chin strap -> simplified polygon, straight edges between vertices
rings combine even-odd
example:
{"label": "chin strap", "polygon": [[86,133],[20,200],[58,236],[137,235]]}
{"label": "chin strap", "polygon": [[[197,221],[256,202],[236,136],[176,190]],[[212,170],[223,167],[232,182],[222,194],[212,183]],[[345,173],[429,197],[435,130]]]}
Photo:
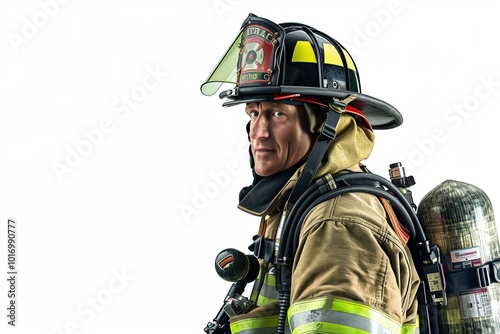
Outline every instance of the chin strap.
{"label": "chin strap", "polygon": [[289,198],[288,202],[290,206],[293,206],[300,196],[310,185],[318,169],[330,142],[336,137],[336,128],[340,118],[340,115],[346,111],[346,105],[358,97],[356,96],[358,95],[352,94],[342,100],[333,98],[329,104],[329,111],[322,130],[317,139],[310,153],[309,157],[303,170],[300,174]]}

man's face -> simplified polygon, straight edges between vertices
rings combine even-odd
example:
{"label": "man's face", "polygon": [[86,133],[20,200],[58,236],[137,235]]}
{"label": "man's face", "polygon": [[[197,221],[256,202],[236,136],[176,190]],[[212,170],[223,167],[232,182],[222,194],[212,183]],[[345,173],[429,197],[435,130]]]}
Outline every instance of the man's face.
{"label": "man's face", "polygon": [[295,105],[264,101],[248,103],[245,110],[250,117],[250,134],[251,148],[255,164],[255,172],[261,176],[269,176],[289,168],[302,159],[310,150],[314,141],[314,137],[307,127],[307,122],[305,117],[305,113],[301,107]]}

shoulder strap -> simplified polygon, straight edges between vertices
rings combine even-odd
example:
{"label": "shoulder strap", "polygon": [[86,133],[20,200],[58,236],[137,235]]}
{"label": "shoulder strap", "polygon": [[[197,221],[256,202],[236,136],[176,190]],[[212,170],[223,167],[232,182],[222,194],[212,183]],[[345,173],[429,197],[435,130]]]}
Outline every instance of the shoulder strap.
{"label": "shoulder strap", "polygon": [[352,94],[347,97],[343,100],[339,100],[335,98],[332,99],[329,105],[329,111],[322,130],[317,139],[312,149],[306,164],[297,181],[291,193],[288,202],[292,207],[297,201],[300,196],[310,185],[318,169],[330,142],[336,137],[336,128],[340,118],[340,116],[345,110],[348,103],[355,99],[358,95]]}

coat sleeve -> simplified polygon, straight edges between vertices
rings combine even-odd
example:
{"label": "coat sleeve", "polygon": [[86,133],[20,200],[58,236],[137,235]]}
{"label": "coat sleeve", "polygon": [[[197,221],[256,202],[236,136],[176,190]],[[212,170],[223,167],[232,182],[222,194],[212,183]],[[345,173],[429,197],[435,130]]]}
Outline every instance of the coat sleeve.
{"label": "coat sleeve", "polygon": [[[360,194],[348,194],[321,204],[310,212],[305,219],[300,233],[298,249],[294,261],[290,305],[288,317],[292,329],[302,326],[308,328],[320,326],[324,329],[333,326],[352,326],[372,333],[380,330],[379,326],[388,332],[401,332],[401,326],[406,323],[414,323],[417,315],[416,295],[419,279],[409,253],[401,243],[386,220],[385,213],[377,198],[370,195]],[[298,330],[297,333],[307,332]]]}

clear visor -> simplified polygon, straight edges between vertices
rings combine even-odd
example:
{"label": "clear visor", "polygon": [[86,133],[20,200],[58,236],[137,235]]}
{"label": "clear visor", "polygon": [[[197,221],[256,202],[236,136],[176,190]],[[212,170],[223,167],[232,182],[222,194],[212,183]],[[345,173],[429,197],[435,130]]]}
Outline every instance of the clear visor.
{"label": "clear visor", "polygon": [[240,45],[243,33],[243,29],[238,35],[224,55],[205,81],[201,86],[201,91],[205,96],[210,96],[216,93],[224,83],[229,83],[236,84],[237,80],[237,67],[240,51]]}
{"label": "clear visor", "polygon": [[201,86],[201,92],[205,95],[210,96],[217,92],[224,83],[235,84],[239,86],[264,86],[275,85],[278,75],[278,67],[277,60],[279,57],[285,32],[282,27],[266,19],[250,14],[244,22],[238,35],[214,69],[205,81]]}

